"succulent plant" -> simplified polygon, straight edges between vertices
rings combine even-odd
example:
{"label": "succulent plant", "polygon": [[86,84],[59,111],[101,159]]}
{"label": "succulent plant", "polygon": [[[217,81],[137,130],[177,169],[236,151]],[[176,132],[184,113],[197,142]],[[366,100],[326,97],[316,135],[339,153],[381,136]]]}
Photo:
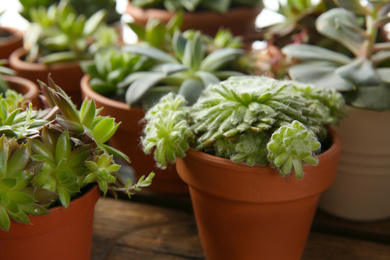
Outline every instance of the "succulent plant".
{"label": "succulent plant", "polygon": [[96,53],[93,60],[81,62],[81,66],[85,74],[90,75],[91,79],[89,83],[92,89],[101,95],[110,96],[116,96],[120,97],[124,95],[124,90],[117,87],[127,76],[135,72],[148,70],[155,64],[149,58],[129,53],[113,48],[108,50]]}
{"label": "succulent plant", "polygon": [[190,12],[201,10],[208,10],[217,12],[221,13],[225,13],[231,8],[237,6],[254,6],[259,5],[263,2],[260,0],[220,0],[216,1],[200,0],[131,0],[131,4],[134,6],[144,8],[164,8],[170,11],[174,11],[183,10]]}
{"label": "succulent plant", "polygon": [[166,24],[155,18],[150,18],[147,22],[145,26],[140,25],[135,22],[128,23],[129,26],[137,36],[140,44],[144,44],[166,51],[172,51],[172,39],[175,32],[180,29],[183,22],[183,12],[179,12],[173,16]]}
{"label": "succulent plant", "polygon": [[23,223],[29,223],[28,215],[40,215],[49,213],[49,208],[54,205],[62,205],[67,207],[72,199],[80,193],[89,183],[97,183],[101,191],[105,194],[110,190],[115,194],[119,192],[125,192],[130,197],[134,192],[150,185],[154,174],[139,179],[134,185],[131,180],[122,180],[118,172],[120,165],[116,164],[113,157],[129,161],[126,155],[106,144],[119,126],[112,117],[99,116],[100,109],[96,109],[94,100],[85,100],[78,111],[65,92],[49,78],[49,86],[40,82],[41,87],[47,109],[40,111],[34,110],[31,105],[26,109],[18,108],[12,111],[8,111],[7,102],[4,97],[0,97],[0,148],[0,228],[8,232],[12,220]]}
{"label": "succulent plant", "polygon": [[104,24],[106,14],[104,10],[98,11],[87,19],[84,15],[78,15],[71,5],[66,1],[62,1],[47,8],[42,6],[29,9],[32,23],[26,32],[24,39],[24,48],[29,52],[25,60],[29,62],[39,62],[49,64],[83,60],[93,58],[93,53],[100,49],[111,45],[117,41],[118,36],[114,28],[110,28]]}
{"label": "succulent plant", "polygon": [[[115,11],[116,1],[114,0],[67,0],[75,9],[78,14],[82,14],[89,17],[99,10],[104,9],[108,12],[107,16],[107,23],[111,24],[117,22],[121,16]],[[31,22],[30,9],[40,7],[38,6],[46,7],[46,8],[53,4],[61,2],[59,0],[19,0],[20,4],[22,5],[22,9],[20,13],[24,18]]]}
{"label": "succulent plant", "polygon": [[[149,71],[142,71],[131,74],[120,83],[118,87],[123,88],[127,88],[126,95],[126,101],[130,106],[139,105],[153,87],[159,85],[168,86],[166,92],[174,91],[184,96],[188,103],[194,103],[199,96],[202,90],[210,84],[218,83],[221,80],[233,75],[242,75],[237,66],[239,58],[243,56],[245,52],[243,49],[231,48],[218,49],[210,53],[206,53],[206,48],[202,40],[201,32],[196,32],[188,39],[184,37],[186,32],[182,33],[176,31],[172,40],[172,54],[168,52],[149,46],[133,45],[124,46],[123,50],[130,53],[142,55],[148,57],[156,62],[156,65],[152,67]],[[162,93],[159,93],[160,98]]]}
{"label": "succulent plant", "polygon": [[249,165],[260,165],[264,166],[268,163],[280,170],[281,175],[289,174],[293,167],[297,178],[301,178],[303,174],[302,163],[317,164],[316,156],[321,146],[327,139],[325,125],[338,122],[344,115],[343,109],[345,104],[341,95],[334,90],[315,89],[311,86],[292,81],[281,81],[263,76],[237,76],[208,87],[203,91],[202,95],[196,103],[191,106],[185,106],[185,101],[182,96],[171,93],[161,99],[159,103],[149,110],[145,116],[146,124],[142,143],[145,153],[149,153],[154,150],[154,157],[159,167],[166,167],[167,162],[175,162],[176,157],[183,157],[189,146],[224,158],[228,158],[235,162],[243,162]]}
{"label": "succulent plant", "polygon": [[[283,52],[290,57],[297,59],[301,62],[289,68],[289,75],[296,80],[313,84],[321,88],[333,88],[343,93],[347,103],[356,107],[378,110],[390,110],[390,72],[388,67],[390,54],[390,44],[386,41],[381,41],[380,31],[388,21],[390,3],[386,1],[379,1],[369,0],[370,5],[364,6],[358,1],[351,1],[339,0],[335,2],[342,7],[332,9],[322,14],[316,21],[316,27],[318,31],[327,37],[336,41],[350,51],[346,53],[333,51],[322,47],[305,44],[289,45],[283,48]],[[363,17],[365,24],[360,24]]]}

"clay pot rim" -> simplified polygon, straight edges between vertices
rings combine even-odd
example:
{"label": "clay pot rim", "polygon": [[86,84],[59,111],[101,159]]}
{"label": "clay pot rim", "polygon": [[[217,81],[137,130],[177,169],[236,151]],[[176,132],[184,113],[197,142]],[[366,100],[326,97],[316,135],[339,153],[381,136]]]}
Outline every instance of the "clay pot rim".
{"label": "clay pot rim", "polygon": [[[23,86],[28,90],[26,93],[22,93],[26,99],[31,101],[37,97],[38,97],[39,93],[40,93],[39,89],[35,83],[30,80],[18,76],[8,75],[3,75],[3,77],[5,80],[7,82],[11,84],[15,84]],[[11,88],[12,90],[12,85]]]}
{"label": "clay pot rim", "polygon": [[341,140],[336,131],[329,127],[328,130],[332,137],[332,144],[327,150],[319,155],[319,164],[315,166],[307,164],[303,165],[303,169],[306,174],[301,179],[297,179],[294,172],[282,178],[277,169],[266,166],[248,166],[242,163],[234,163],[228,159],[212,155],[190,148],[184,158],[177,158],[176,165],[179,175],[190,187],[209,195],[233,201],[251,203],[262,203],[290,201],[305,198],[312,196],[317,196],[331,185],[336,177],[337,171],[337,165],[341,149]]}
{"label": "clay pot rim", "polygon": [[0,30],[2,30],[10,32],[12,35],[13,33],[13,37],[8,37],[3,40],[3,44],[0,44],[0,47],[4,45],[7,45],[12,44],[23,39],[23,35],[22,31],[21,31],[17,29],[12,27],[0,26]]}
{"label": "clay pot rim", "polygon": [[[67,208],[61,205],[53,207],[49,209],[50,213],[46,215],[38,216],[32,215],[28,215],[30,220],[33,225],[27,224],[21,224],[11,220],[11,224],[9,232],[4,231],[0,230],[0,239],[8,238],[14,238],[46,233],[63,225],[73,220],[73,219],[67,217],[75,214],[73,213],[81,209],[85,209],[91,204],[95,205],[99,198],[101,192],[97,184],[93,184],[87,191],[71,201]],[[51,223],[38,230],[34,230],[34,223],[41,226],[47,223]],[[59,216],[63,219],[53,222],[53,219],[58,219]],[[84,205],[86,201],[89,205]]]}
{"label": "clay pot rim", "polygon": [[82,77],[81,82],[81,88],[82,92],[86,93],[89,97],[104,105],[108,105],[117,109],[128,111],[132,110],[136,110],[144,112],[144,109],[143,109],[139,107],[130,107],[127,103],[119,101],[112,99],[100,94],[95,91],[90,87],[89,82],[91,78],[90,75],[86,74]]}
{"label": "clay pot rim", "polygon": [[78,61],[70,62],[66,62],[49,65],[47,65],[40,63],[33,63],[24,61],[21,57],[23,57],[28,52],[23,48],[19,48],[12,52],[9,58],[9,63],[12,69],[13,68],[23,70],[33,71],[52,70],[59,70],[67,68],[75,67],[80,66],[80,62]]}
{"label": "clay pot rim", "polygon": [[[267,168],[279,175],[279,173],[276,168],[271,168],[269,165],[265,166],[256,165],[252,166],[249,166],[243,163],[235,163],[228,159],[224,158],[214,155],[209,154],[199,151],[192,147],[191,146],[187,153],[209,164],[214,164],[212,165],[218,164],[225,168],[225,164],[229,168],[237,168],[246,167],[255,171],[260,168],[262,169]],[[327,158],[341,146],[341,140],[339,136],[333,128],[329,127],[327,129],[332,139],[332,143],[330,147],[324,152],[318,155],[319,160],[323,160]],[[306,164],[302,166],[304,167],[310,166]]]}

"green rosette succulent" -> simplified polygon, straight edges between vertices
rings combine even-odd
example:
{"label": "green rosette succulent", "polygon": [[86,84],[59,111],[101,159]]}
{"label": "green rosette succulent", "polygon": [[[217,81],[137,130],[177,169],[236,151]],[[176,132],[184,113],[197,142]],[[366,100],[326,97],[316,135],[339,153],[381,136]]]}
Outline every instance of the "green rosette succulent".
{"label": "green rosette succulent", "polygon": [[155,148],[155,157],[158,166],[166,166],[167,162],[174,162],[177,157],[183,157],[183,149],[190,147],[230,159],[235,163],[242,162],[248,165],[269,165],[278,168],[282,176],[289,174],[294,167],[296,177],[301,178],[303,174],[302,167],[303,163],[317,164],[316,154],[320,151],[320,143],[327,141],[327,133],[325,125],[337,123],[344,115],[343,111],[345,104],[341,95],[334,90],[321,90],[293,81],[284,81],[258,76],[237,76],[208,87],[202,94],[198,101],[191,106],[184,106],[184,97],[177,95],[171,94],[161,99],[160,103],[153,107],[144,118],[147,122],[142,143],[146,154]]}
{"label": "green rosette succulent", "polygon": [[[96,183],[105,195],[109,190],[115,195],[119,192],[127,193],[129,197],[137,191],[151,184],[154,173],[144,176],[134,183],[129,179],[124,181],[118,173],[120,166],[114,161],[114,157],[124,160],[130,161],[126,155],[106,143],[114,134],[119,125],[112,117],[98,115],[102,109],[97,109],[93,100],[85,100],[78,110],[68,95],[49,78],[49,85],[40,82],[44,102],[48,108],[44,110],[34,110],[31,104],[27,107],[14,95],[10,95],[10,100],[0,95],[0,228],[9,231],[11,220],[22,223],[30,223],[28,215],[40,215],[49,213],[49,208],[56,205],[68,206],[72,199],[79,195],[89,183]],[[10,108],[16,104],[23,105],[12,110]]]}

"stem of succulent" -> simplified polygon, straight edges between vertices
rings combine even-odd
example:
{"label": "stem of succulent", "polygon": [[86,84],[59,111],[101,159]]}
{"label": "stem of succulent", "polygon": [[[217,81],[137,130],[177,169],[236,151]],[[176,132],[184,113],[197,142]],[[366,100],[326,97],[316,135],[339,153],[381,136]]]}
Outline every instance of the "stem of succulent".
{"label": "stem of succulent", "polygon": [[366,26],[367,38],[364,42],[362,46],[362,50],[361,57],[369,59],[371,57],[372,53],[372,48],[376,41],[378,28],[376,28],[375,23],[378,17],[378,13],[377,9],[374,8],[370,14],[366,16]]}

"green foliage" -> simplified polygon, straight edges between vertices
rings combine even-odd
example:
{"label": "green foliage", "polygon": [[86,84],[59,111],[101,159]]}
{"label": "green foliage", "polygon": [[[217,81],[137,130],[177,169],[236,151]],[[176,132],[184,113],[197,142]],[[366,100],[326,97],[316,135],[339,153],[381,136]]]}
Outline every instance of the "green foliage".
{"label": "green foliage", "polygon": [[[115,11],[116,1],[114,0],[67,0],[75,9],[78,14],[82,14],[89,17],[99,10],[104,9],[108,12],[107,22],[110,24],[117,22],[121,16]],[[36,7],[42,6],[46,8],[53,4],[61,2],[58,0],[21,0],[19,1],[22,6],[21,15],[29,21],[31,22],[31,19],[29,10],[33,8],[38,8]]]}
{"label": "green foliage", "polygon": [[[137,191],[151,184],[154,174],[141,178],[134,184],[129,180],[122,180],[118,172],[120,166],[113,161],[114,156],[123,160],[129,160],[126,155],[105,143],[112,137],[119,126],[112,117],[98,115],[102,109],[96,109],[94,101],[85,100],[79,111],[65,92],[49,78],[49,86],[40,82],[43,95],[48,108],[41,111],[33,110],[31,103],[27,108],[21,107],[10,110],[6,99],[1,95],[0,100],[0,228],[8,231],[10,227],[10,219],[22,223],[30,223],[27,215],[40,215],[49,213],[48,208],[53,205],[59,204],[67,207],[73,198],[78,195],[83,187],[90,183],[96,183],[105,195],[109,190],[116,194],[116,192],[126,192],[129,197]],[[18,100],[14,95],[10,95],[12,100]]]}
{"label": "green foliage", "polygon": [[217,83],[222,79],[235,75],[243,75],[238,71],[237,64],[239,59],[246,52],[242,49],[232,48],[223,48],[207,53],[207,48],[202,39],[202,35],[198,32],[192,34],[190,38],[186,38],[182,33],[176,31],[172,40],[172,53],[153,47],[140,45],[124,46],[123,50],[131,53],[145,56],[155,61],[156,64],[148,71],[142,71],[130,74],[127,78],[117,86],[121,88],[127,88],[126,95],[126,101],[130,106],[141,105],[146,97],[155,94],[151,91],[156,86],[168,86],[165,91],[160,92],[152,99],[157,100],[165,93],[170,92],[177,92],[185,97],[186,101],[191,104],[197,101],[200,94],[208,85]]}
{"label": "green foliage", "polygon": [[95,55],[93,60],[82,62],[81,67],[86,74],[90,75],[91,79],[89,83],[92,89],[98,93],[106,96],[113,95],[120,96],[124,95],[123,90],[118,88],[118,84],[122,82],[127,76],[135,72],[149,70],[154,63],[149,60],[148,58],[114,49],[110,49],[105,51],[99,52]]}
{"label": "green foliage", "polygon": [[29,9],[32,22],[24,37],[24,46],[28,53],[26,60],[30,62],[40,62],[48,64],[83,60],[93,58],[93,53],[100,49],[111,45],[117,41],[118,37],[114,29],[106,26],[105,23],[106,12],[103,10],[96,12],[87,19],[85,15],[78,15],[71,5],[66,1],[62,1],[47,8],[41,6]]}
{"label": "green foliage", "polygon": [[172,39],[175,32],[180,29],[183,21],[183,13],[179,12],[169,20],[167,24],[165,24],[158,19],[150,18],[145,26],[140,25],[134,22],[128,24],[130,28],[134,31],[138,38],[141,43],[145,43],[149,46],[168,51],[172,51]]}
{"label": "green foliage", "polygon": [[163,8],[170,11],[175,11],[184,10],[190,12],[201,10],[206,10],[213,11],[221,13],[225,13],[231,8],[238,6],[256,6],[261,4],[263,2],[260,0],[216,0],[212,1],[206,0],[131,0],[131,4],[134,6],[144,8]]}
{"label": "green foliage", "polygon": [[344,116],[343,110],[345,104],[341,95],[334,90],[327,90],[317,89],[292,81],[279,81],[267,77],[253,76],[237,76],[206,88],[196,103],[189,107],[184,105],[184,98],[172,93],[162,98],[160,102],[149,111],[145,117],[147,122],[142,140],[144,151],[149,154],[155,148],[154,157],[159,167],[166,167],[167,162],[174,162],[177,157],[183,157],[189,146],[221,157],[228,158],[235,162],[243,162],[249,165],[265,165],[269,162],[272,167],[277,167],[282,175],[290,174],[293,166],[298,179],[302,177],[302,163],[317,164],[315,155],[320,147],[319,140],[326,140],[326,132],[325,125],[336,123]]}
{"label": "green foliage", "polygon": [[[314,84],[322,88],[333,88],[344,93],[347,103],[356,107],[378,110],[390,110],[390,72],[388,66],[390,58],[390,44],[386,41],[382,41],[378,32],[388,23],[389,3],[385,1],[369,1],[371,5],[365,7],[358,1],[350,1],[340,0],[336,2],[342,7],[332,9],[322,14],[316,21],[316,28],[323,35],[339,43],[347,49],[349,53],[338,52],[321,47],[304,44],[287,46],[282,50],[285,54],[302,62],[289,68],[289,73],[292,78],[300,81]],[[360,22],[364,18],[364,25]]]}

